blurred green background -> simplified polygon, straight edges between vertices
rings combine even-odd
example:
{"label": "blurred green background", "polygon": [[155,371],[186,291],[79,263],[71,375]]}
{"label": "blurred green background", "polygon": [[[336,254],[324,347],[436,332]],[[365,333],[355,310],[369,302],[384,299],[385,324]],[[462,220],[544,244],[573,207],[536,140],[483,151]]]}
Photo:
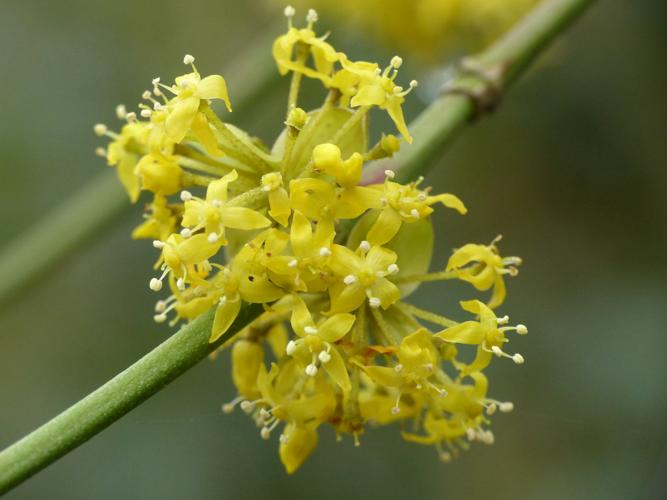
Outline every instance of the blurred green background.
{"label": "blurred green background", "polygon": [[[403,442],[396,427],[369,430],[355,449],[350,439],[337,444],[332,432],[323,432],[318,450],[295,476],[286,477],[278,458],[276,437],[268,443],[261,440],[253,423],[239,412],[223,417],[219,405],[233,397],[227,357],[202,363],[112,427],[8,495],[11,499],[360,498],[630,499],[667,497],[667,261],[667,154],[666,150],[667,12],[664,2],[610,0],[598,3],[509,95],[498,114],[470,128],[440,163],[428,180],[437,189],[459,194],[471,210],[464,219],[439,210],[437,265],[443,264],[450,249],[468,241],[487,242],[502,232],[502,252],[525,257],[520,276],[510,281],[508,302],[499,311],[529,326],[531,334],[512,343],[526,357],[525,366],[495,362],[490,371],[491,395],[516,402],[515,413],[494,417],[495,446],[478,445],[449,466],[441,463],[433,449]],[[3,60],[0,132],[0,200],[3,246],[106,168],[92,150],[102,143],[92,133],[93,122],[112,122],[115,103],[134,104],[153,76],[172,77],[182,70],[183,53],[194,54],[203,73],[217,72],[253,38],[272,29],[281,9],[264,3],[203,0],[177,1],[3,0],[0,4],[0,51]],[[151,322],[153,295],[146,289],[155,253],[149,244],[129,240],[129,233],[140,217],[137,207],[0,313],[0,447],[4,447],[67,407],[165,339],[170,331]],[[270,142],[280,128],[287,85],[283,81],[257,103],[257,112],[234,119]],[[473,296],[471,288],[444,285],[420,288],[418,303],[455,315],[455,298]],[[334,26],[333,43],[350,47],[354,58],[387,60],[390,54],[346,28]],[[408,64],[403,74],[407,80],[418,69]],[[420,108],[417,102],[407,113],[413,118]]]}

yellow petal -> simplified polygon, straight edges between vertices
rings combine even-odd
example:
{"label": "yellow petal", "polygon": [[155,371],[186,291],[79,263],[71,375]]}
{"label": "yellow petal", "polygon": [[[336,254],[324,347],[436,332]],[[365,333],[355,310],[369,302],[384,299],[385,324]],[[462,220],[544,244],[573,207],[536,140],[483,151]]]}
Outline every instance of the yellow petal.
{"label": "yellow petal", "polygon": [[228,193],[228,185],[238,179],[238,174],[236,170],[233,170],[221,178],[210,183],[207,189],[206,200],[211,201],[216,200],[224,202],[227,201]]}
{"label": "yellow petal", "polygon": [[378,278],[371,287],[371,292],[373,296],[380,299],[382,308],[386,309],[400,299],[401,295],[400,289],[394,284],[385,278]]}
{"label": "yellow petal", "polygon": [[356,319],[355,315],[349,314],[334,314],[318,326],[318,336],[324,340],[331,343],[336,342],[345,336],[351,329]]}
{"label": "yellow petal", "polygon": [[445,206],[457,210],[461,214],[467,214],[467,209],[461,200],[457,196],[450,194],[442,194],[428,197],[427,202],[429,205],[438,202],[442,203]]}
{"label": "yellow petal", "polygon": [[389,387],[401,387],[403,384],[403,377],[393,368],[381,366],[363,366],[362,368],[375,383]]}
{"label": "yellow petal", "polygon": [[479,345],[484,341],[485,333],[478,321],[467,321],[439,332],[433,335],[445,341],[449,342],[467,344],[474,344]]}
{"label": "yellow petal", "polygon": [[183,99],[175,98],[173,102],[168,105],[169,113],[165,123],[165,127],[166,135],[172,140],[177,143],[181,142],[188,132],[199,107],[200,101],[196,96],[191,96]]}
{"label": "yellow petal", "polygon": [[310,326],[310,327],[314,326],[314,322],[310,313],[304,301],[296,293],[294,296],[294,304],[290,321],[292,328],[297,335],[301,337],[307,336],[304,329]]}
{"label": "yellow petal", "polygon": [[270,226],[271,225],[271,221],[256,211],[245,207],[227,206],[220,210],[220,217],[223,225],[230,228],[247,230],[258,229]]}
{"label": "yellow petal", "polygon": [[202,112],[197,112],[192,123],[192,132],[209,154],[217,157],[224,156],[224,152],[219,149],[217,139],[210,126],[206,117]]}
{"label": "yellow petal", "polygon": [[235,342],[232,349],[232,380],[239,393],[247,398],[252,397],[259,393],[256,383],[259,370],[264,358],[264,352],[260,344],[256,342],[252,342],[244,339],[240,339]]}
{"label": "yellow petal", "polygon": [[294,473],[304,462],[310,455],[316,447],[318,440],[318,436],[316,431],[310,427],[302,426],[298,426],[295,424],[289,424],[284,431],[286,438],[281,441],[279,453],[282,462],[288,474]]}
{"label": "yellow petal", "polygon": [[351,390],[351,384],[348,372],[343,359],[337,348],[332,347],[329,353],[331,357],[330,360],[322,365],[327,373],[336,383],[344,393],[349,393]]}
{"label": "yellow petal", "polygon": [[228,111],[231,112],[232,110],[226,83],[223,77],[219,75],[211,75],[201,80],[197,87],[197,91],[201,99],[220,99],[224,101]]}
{"label": "yellow petal", "polygon": [[287,227],[289,216],[291,212],[289,197],[286,190],[283,188],[279,188],[268,193],[269,205],[270,208],[268,212],[271,217],[284,227]]}
{"label": "yellow petal", "polygon": [[403,219],[393,208],[389,207],[380,212],[376,222],[369,231],[367,237],[368,241],[373,245],[382,245],[387,243],[393,239],[400,229],[403,222]]}
{"label": "yellow petal", "polygon": [[219,339],[230,327],[238,315],[241,305],[241,300],[237,298],[234,300],[226,300],[223,304],[218,306],[216,310],[213,325],[209,342],[212,343]]}

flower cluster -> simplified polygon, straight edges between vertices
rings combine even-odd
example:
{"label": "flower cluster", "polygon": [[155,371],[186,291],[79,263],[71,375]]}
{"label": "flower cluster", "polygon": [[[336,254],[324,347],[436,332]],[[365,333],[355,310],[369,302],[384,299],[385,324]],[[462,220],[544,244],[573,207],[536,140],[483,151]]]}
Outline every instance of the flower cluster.
{"label": "flower cluster", "polygon": [[445,50],[451,51],[463,48],[468,52],[478,50],[502,34],[530,9],[537,4],[537,0],[367,0],[361,2],[356,0],[300,0],[297,5],[314,5],[339,18],[346,23],[355,22],[366,32],[375,36],[392,47],[398,47],[416,57],[432,62]]}
{"label": "flower cluster", "polygon": [[[506,351],[510,333],[526,334],[525,325],[511,326],[493,311],[505,300],[505,277],[517,274],[518,257],[501,258],[496,244],[467,244],[454,251],[443,269],[429,272],[434,236],[430,216],[438,204],[465,215],[465,205],[453,194],[434,194],[418,180],[404,184],[389,169],[377,184],[363,185],[362,173],[365,163],[391,156],[399,150],[400,138],[385,134],[369,148],[366,123],[373,107],[387,112],[405,141],[412,142],[400,108],[408,91],[396,83],[401,59],[395,56],[384,70],[370,62],[353,61],[314,33],[315,11],[308,12],[306,28],[292,27],[293,9],[288,8],[289,29],[272,46],[279,72],[293,74],[284,131],[271,147],[221,119],[212,107],[217,99],[231,112],[225,79],[217,75],[202,78],[189,54],[183,60],[192,70],[168,86],[155,77],[137,114],[120,106],[117,114],[127,122],[117,134],[98,124],[95,131],[112,139],[107,148],[99,151],[113,165],[132,202],[145,190],[152,194],[143,223],[134,230],[133,237],[150,239],[160,253],[149,286],[155,293],[168,288],[169,296],[157,302],[154,317],[156,322],[191,320],[216,308],[210,340],[231,347],[233,380],[239,396],[222,407],[226,413],[238,406],[252,417],[266,440],[281,425],[279,454],[289,474],[297,469],[316,447],[319,426],[331,424],[339,434],[351,434],[356,444],[368,424],[413,421],[414,429],[402,433],[406,440],[434,445],[445,462],[476,441],[492,443],[489,416],[497,410],[510,411],[513,404],[488,397],[485,370],[494,357],[506,357],[521,365],[523,356]],[[468,320],[459,322],[409,304],[406,299],[421,282],[459,279],[482,291],[492,291],[489,303],[469,299],[459,303]],[[304,77],[319,80],[329,92],[321,107],[310,112],[297,107],[299,84]],[[262,313],[239,333],[231,326],[247,304],[262,304]]]}

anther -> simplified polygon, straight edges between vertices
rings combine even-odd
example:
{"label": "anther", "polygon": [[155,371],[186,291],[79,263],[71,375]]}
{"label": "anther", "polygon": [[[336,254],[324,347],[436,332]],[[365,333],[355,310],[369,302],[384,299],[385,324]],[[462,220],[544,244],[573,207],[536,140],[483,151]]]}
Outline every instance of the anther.
{"label": "anther", "polygon": [[388,169],[384,171],[384,175],[389,179],[394,179],[395,177],[395,172],[392,170]]}
{"label": "anther", "polygon": [[216,208],[221,208],[222,206],[222,202],[219,200],[214,200],[210,203]]}
{"label": "anther", "polygon": [[524,335],[528,333],[528,330],[526,326],[522,324],[518,324],[516,327],[516,332],[521,335]]}
{"label": "anther", "polygon": [[411,89],[416,88],[418,85],[418,81],[413,79],[413,80],[410,81],[409,85]]}
{"label": "anther", "polygon": [[182,190],[180,194],[180,198],[183,202],[191,200],[193,196],[192,195],[189,191],[185,190]]}
{"label": "anther", "polygon": [[392,415],[397,415],[401,412],[400,407],[396,406],[395,406],[391,408],[391,411]]}
{"label": "anther", "polygon": [[159,313],[164,312],[167,306],[167,304],[165,301],[161,300],[158,300],[155,306],[155,311]]}
{"label": "anther", "polygon": [[520,354],[519,353],[515,353],[512,357],[512,361],[513,360],[515,364],[523,364],[525,361],[524,357]]}
{"label": "anther", "polygon": [[186,65],[190,65],[194,63],[195,59],[192,55],[188,54],[186,54],[183,59],[183,63]]}
{"label": "anther", "polygon": [[298,262],[297,259],[293,259],[289,261],[287,265],[291,268],[294,268],[298,266]]}
{"label": "anther", "polygon": [[486,412],[489,416],[494,414],[498,408],[498,407],[495,403],[491,403],[486,409]]}
{"label": "anther", "polygon": [[357,277],[355,276],[356,275],[350,274],[346,276],[345,276],[343,280],[344,284],[349,285],[351,285],[357,282]]}
{"label": "anther", "polygon": [[403,62],[402,58],[400,56],[396,55],[391,59],[390,64],[394,69],[399,69],[401,66]]}
{"label": "anther", "polygon": [[98,156],[102,157],[106,157],[107,156],[105,148],[99,147],[95,149],[95,154]]}
{"label": "anther", "polygon": [[162,323],[166,321],[167,319],[167,315],[163,313],[159,313],[161,314],[154,315],[154,317],[153,318],[156,323]]}
{"label": "anther", "polygon": [[400,373],[403,369],[403,365],[399,363],[400,364],[395,365],[394,369],[396,373]]}
{"label": "anther", "polygon": [[512,402],[501,402],[499,405],[499,410],[504,413],[508,413],[514,410],[514,406]]}
{"label": "anther", "polygon": [[319,251],[319,255],[322,257],[327,257],[332,255],[332,253],[330,249],[326,247],[321,247]]}
{"label": "anther", "polygon": [[451,462],[452,458],[452,457],[451,453],[444,451],[440,453],[439,454],[439,459],[444,462],[447,463]]}
{"label": "anther", "polygon": [[503,325],[508,323],[509,321],[509,316],[506,315],[500,318],[497,318],[497,324],[499,325]]}
{"label": "anther", "polygon": [[415,208],[413,208],[410,212],[411,217],[412,217],[415,219],[419,219],[420,217],[419,211]]}
{"label": "anther", "polygon": [[162,288],[162,281],[156,278],[152,278],[149,283],[149,288],[154,291],[157,292],[161,290]]}
{"label": "anther", "polygon": [[147,118],[151,117],[152,113],[152,110],[146,108],[141,110],[140,115],[145,118]]}
{"label": "anther", "polygon": [[135,112],[128,112],[125,116],[125,117],[128,122],[132,122],[136,121],[137,117]]}
{"label": "anther", "polygon": [[375,308],[379,308],[381,305],[381,300],[377,297],[369,297],[369,303],[370,307]]}
{"label": "anther", "polygon": [[394,262],[387,267],[387,272],[390,274],[395,274],[399,272],[399,268]]}
{"label": "anther", "polygon": [[121,104],[120,104],[118,105],[117,105],[115,110],[116,114],[116,115],[119,119],[123,119],[127,116],[127,111],[125,105]]}
{"label": "anther", "polygon": [[218,301],[218,303],[220,306],[224,306],[227,302],[227,297],[223,295]]}
{"label": "anther", "polygon": [[157,86],[160,82],[160,77],[154,77],[151,82],[153,86]]}
{"label": "anther", "polygon": [[158,240],[154,240],[152,244],[153,244],[154,248],[160,249],[164,248],[165,244],[163,241]]}
{"label": "anther", "polygon": [[503,355],[503,351],[497,346],[493,345],[491,349],[494,355],[495,354],[497,356],[501,356]]}
{"label": "anther", "polygon": [[286,349],[286,354],[289,356],[293,355],[293,354],[296,350],[297,346],[296,342],[294,340],[290,340],[287,344]]}
{"label": "anther", "polygon": [[466,435],[468,440],[470,441],[474,441],[476,437],[476,433],[475,432],[472,428],[468,428],[467,430],[466,428]]}
{"label": "anther", "polygon": [[95,134],[99,136],[103,136],[108,131],[107,126],[101,123],[99,123],[94,125],[94,130]]}
{"label": "anther", "polygon": [[247,413],[251,412],[255,407],[255,403],[250,401],[245,400],[241,402],[240,406],[243,411]]}
{"label": "anther", "polygon": [[177,283],[177,288],[182,291],[185,290],[186,286],[185,281],[183,278],[178,278]]}
{"label": "anther", "polygon": [[324,364],[328,363],[331,359],[331,355],[326,351],[321,351],[318,356],[319,360]]}
{"label": "anther", "polygon": [[189,238],[192,236],[192,232],[191,229],[187,228],[184,228],[180,231],[180,235],[184,238]]}
{"label": "anther", "polygon": [[213,244],[217,242],[219,238],[218,234],[214,232],[213,232],[208,235],[207,240],[209,243]]}
{"label": "anther", "polygon": [[309,24],[317,23],[318,19],[318,15],[317,11],[313,9],[309,9],[307,13],[306,20]]}
{"label": "anther", "polygon": [[305,372],[308,376],[313,377],[318,373],[318,369],[316,365],[311,363],[306,367]]}
{"label": "anther", "polygon": [[304,332],[309,335],[314,335],[318,333],[318,331],[316,327],[311,326],[307,326],[305,327],[304,328]]}
{"label": "anther", "polygon": [[145,90],[142,94],[142,98],[147,100],[151,98],[151,92],[149,90]]}
{"label": "anther", "polygon": [[270,438],[270,429],[267,427],[263,427],[260,432],[262,439],[267,440]]}
{"label": "anther", "polygon": [[360,249],[365,252],[367,252],[370,250],[371,246],[369,242],[365,240],[363,240],[359,245],[359,249]]}
{"label": "anther", "polygon": [[290,18],[294,16],[296,12],[293,6],[289,5],[285,7],[284,12],[284,16],[288,18]]}

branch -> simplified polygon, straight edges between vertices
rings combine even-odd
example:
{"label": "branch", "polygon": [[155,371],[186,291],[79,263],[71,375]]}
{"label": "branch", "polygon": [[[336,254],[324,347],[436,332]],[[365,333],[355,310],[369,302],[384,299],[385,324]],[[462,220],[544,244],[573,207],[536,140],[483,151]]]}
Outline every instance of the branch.
{"label": "branch", "polygon": [[458,75],[443,88],[442,95],[437,99],[411,124],[410,129],[415,140],[412,145],[407,145],[393,158],[377,161],[365,170],[364,179],[366,183],[382,182],[386,169],[396,170],[398,182],[408,182],[427,172],[430,166],[430,160],[445,151],[464,128],[473,120],[495,109],[504,93],[565,28],[589,7],[595,0],[546,0],[537,6],[530,14],[526,16],[509,32],[483,53],[464,60]]}
{"label": "branch", "polygon": [[[29,435],[0,453],[0,494],[9,490],[90,438],[114,422],[190,368],[262,313],[260,306],[246,306],[228,333],[213,345],[208,343],[213,314],[212,310],[184,327],[170,338],[102,387]],[[380,173],[384,165],[398,166],[401,179],[409,179],[426,171],[434,158],[441,153],[479,108],[481,96],[478,91],[488,92],[491,79],[487,76],[502,65],[503,70],[493,84],[495,90],[514,81],[529,65],[540,51],[590,4],[593,0],[548,0],[531,14],[512,31],[487,51],[473,59],[477,67],[489,74],[464,75],[456,80],[461,89],[449,93],[435,101],[416,121],[412,129],[419,141],[413,146],[405,149],[392,163],[380,162],[372,168]]]}

